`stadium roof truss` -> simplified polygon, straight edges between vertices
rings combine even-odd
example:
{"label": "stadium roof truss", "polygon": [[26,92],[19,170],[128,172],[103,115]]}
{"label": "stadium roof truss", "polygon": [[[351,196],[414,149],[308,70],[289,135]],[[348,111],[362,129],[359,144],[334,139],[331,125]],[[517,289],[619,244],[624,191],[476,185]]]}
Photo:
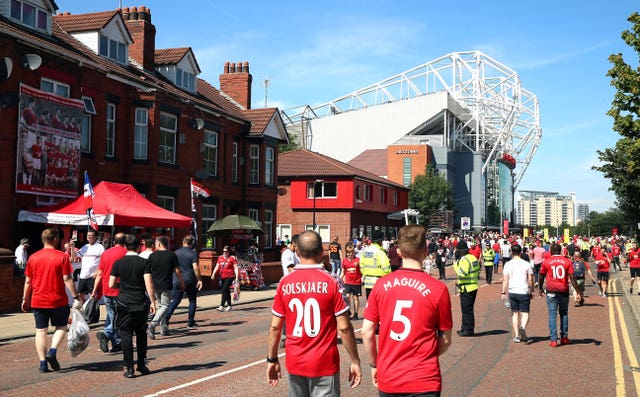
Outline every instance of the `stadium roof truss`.
{"label": "stadium roof truss", "polygon": [[455,111],[455,115],[462,123],[450,132],[449,146],[454,150],[467,150],[482,153],[483,163],[482,174],[486,173],[488,166],[505,153],[514,157],[520,167],[514,178],[514,188],[516,188],[526,171],[540,143],[542,132],[540,127],[539,104],[536,96],[522,87],[519,76],[515,71],[478,51],[451,53],[341,97],[315,107],[305,106],[283,111],[282,115],[287,125],[300,124],[304,147],[310,147],[312,133],[306,120],[329,116],[344,112],[357,110],[392,102],[404,100],[440,92],[447,92],[461,107],[460,111]]}

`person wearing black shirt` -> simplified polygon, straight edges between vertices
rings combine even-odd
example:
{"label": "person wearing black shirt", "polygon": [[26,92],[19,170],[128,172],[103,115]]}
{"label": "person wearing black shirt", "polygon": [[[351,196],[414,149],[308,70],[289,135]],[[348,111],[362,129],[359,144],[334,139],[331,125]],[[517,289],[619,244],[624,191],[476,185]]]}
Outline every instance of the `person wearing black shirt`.
{"label": "person wearing black shirt", "polygon": [[172,251],[168,250],[169,239],[165,236],[158,236],[155,240],[155,245],[156,251],[150,255],[148,259],[151,270],[156,295],[156,299],[160,301],[160,306],[148,327],[148,334],[151,339],[155,339],[155,327],[160,324],[161,330],[161,335],[167,335],[168,329],[166,315],[170,306],[173,290],[173,285],[172,276],[175,274],[181,290],[185,288],[180,269],[177,255]]}
{"label": "person wearing black shirt", "polygon": [[119,288],[116,309],[116,325],[120,332],[124,363],[126,367],[124,378],[135,378],[133,360],[133,334],[136,334],[137,359],[137,371],[145,375],[151,373],[145,364],[147,349],[147,320],[149,313],[156,314],[155,292],[150,267],[147,260],[138,256],[139,240],[135,235],[126,234],[126,244],[127,252],[125,256],[114,263],[110,276],[109,283],[110,288]]}
{"label": "person wearing black shirt", "polygon": [[198,255],[193,248],[194,242],[193,236],[187,234],[183,239],[181,248],[175,251],[184,283],[184,288],[180,287],[179,282],[175,276],[173,280],[173,290],[172,301],[166,316],[167,325],[173,313],[181,301],[185,293],[189,299],[187,329],[191,329],[197,327],[195,319],[197,292],[202,289],[202,283],[198,265]]}

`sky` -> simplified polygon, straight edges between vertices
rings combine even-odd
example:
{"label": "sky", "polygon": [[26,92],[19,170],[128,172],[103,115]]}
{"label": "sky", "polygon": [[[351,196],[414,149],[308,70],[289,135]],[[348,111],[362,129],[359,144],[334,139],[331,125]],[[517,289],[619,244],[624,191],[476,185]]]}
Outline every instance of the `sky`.
{"label": "sky", "polygon": [[621,40],[621,31],[632,28],[627,19],[633,11],[640,11],[640,4],[629,0],[611,0],[606,2],[558,1],[512,2],[489,0],[483,2],[462,0],[454,2],[371,0],[326,0],[322,2],[186,0],[179,1],[153,0],[131,2],[124,0],[55,0],[60,12],[83,13],[143,5],[151,9],[152,22],[156,27],[156,48],[192,47],[202,72],[200,76],[218,88],[224,63],[248,61],[253,78],[252,108],[265,106],[264,80],[269,79],[268,106],[287,110],[298,106],[322,104],[452,52],[478,50],[519,73],[523,87],[537,96],[540,105],[541,143],[517,189],[551,191],[566,195],[575,192],[577,202],[589,204],[591,211],[603,212],[615,206],[615,195],[609,191],[610,181],[590,168],[599,163],[596,151],[614,146],[619,137],[612,129],[613,121],[607,114],[615,92],[606,73],[611,67],[608,56],[622,52],[627,63],[637,68],[638,55]]}

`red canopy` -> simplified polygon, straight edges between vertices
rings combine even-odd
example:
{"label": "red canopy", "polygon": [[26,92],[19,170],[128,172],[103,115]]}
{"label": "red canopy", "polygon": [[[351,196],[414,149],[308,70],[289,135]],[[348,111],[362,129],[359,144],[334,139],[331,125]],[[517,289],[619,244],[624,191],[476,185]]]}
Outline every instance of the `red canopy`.
{"label": "red canopy", "polygon": [[[96,216],[98,225],[113,226],[168,227],[188,228],[191,224],[192,218],[163,209],[144,198],[132,185],[102,181],[94,187],[95,196],[93,200],[94,212]],[[49,207],[40,208],[29,211],[20,211],[18,220],[44,223],[78,225],[87,225],[88,223],[83,195],[71,202]]]}

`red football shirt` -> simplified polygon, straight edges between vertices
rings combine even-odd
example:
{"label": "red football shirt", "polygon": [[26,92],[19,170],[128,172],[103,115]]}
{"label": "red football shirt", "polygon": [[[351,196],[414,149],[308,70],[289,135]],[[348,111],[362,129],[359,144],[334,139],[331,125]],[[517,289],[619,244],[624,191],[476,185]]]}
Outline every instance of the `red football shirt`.
{"label": "red football shirt", "polygon": [[272,308],[273,315],[286,319],[286,367],[288,372],[295,375],[308,377],[329,376],[335,375],[340,369],[339,354],[337,344],[337,324],[336,317],[348,311],[349,307],[340,291],[340,287],[338,281],[325,271],[323,265],[309,265],[297,264],[294,271],[284,276],[280,281],[278,285]]}
{"label": "red football shirt", "polygon": [[98,269],[102,271],[101,285],[102,291],[102,295],[110,297],[117,297],[119,293],[119,289],[109,287],[109,279],[113,265],[118,260],[125,256],[128,250],[124,247],[119,245],[114,245],[114,246],[104,251],[100,258]]}
{"label": "red football shirt", "polygon": [[220,278],[235,278],[235,268],[234,266],[238,264],[237,259],[232,255],[227,258],[224,257],[224,254],[218,257],[217,263],[220,267]]}
{"label": "red football shirt", "polygon": [[569,289],[569,281],[568,274],[574,274],[574,270],[570,259],[557,255],[552,255],[552,256],[544,260],[541,267],[540,272],[541,275],[545,275],[545,279],[547,283],[547,292],[556,293],[568,293]]}
{"label": "red football shirt", "polygon": [[597,265],[597,272],[609,272],[610,268],[610,264],[608,259],[601,253],[599,254],[594,256],[594,260],[596,265]]}
{"label": "red football shirt", "polygon": [[349,259],[348,257],[344,258],[342,262],[342,266],[344,273],[344,284],[355,285],[360,285],[362,282],[362,274],[360,270],[359,260],[360,259],[354,256],[354,259]]}
{"label": "red football shirt", "polygon": [[438,360],[438,331],[450,330],[452,326],[452,318],[450,297],[446,285],[420,270],[400,268],[396,271],[379,279],[369,297],[363,318],[380,324],[378,345],[377,368],[379,390],[388,393],[411,393],[441,391],[441,375]]}
{"label": "red football shirt", "polygon": [[25,271],[26,276],[30,277],[32,289],[31,303],[30,304],[32,308],[58,308],[68,305],[68,300],[63,279],[64,274],[72,276],[73,270],[69,256],[65,253],[52,248],[45,248],[38,251],[29,257]]}

